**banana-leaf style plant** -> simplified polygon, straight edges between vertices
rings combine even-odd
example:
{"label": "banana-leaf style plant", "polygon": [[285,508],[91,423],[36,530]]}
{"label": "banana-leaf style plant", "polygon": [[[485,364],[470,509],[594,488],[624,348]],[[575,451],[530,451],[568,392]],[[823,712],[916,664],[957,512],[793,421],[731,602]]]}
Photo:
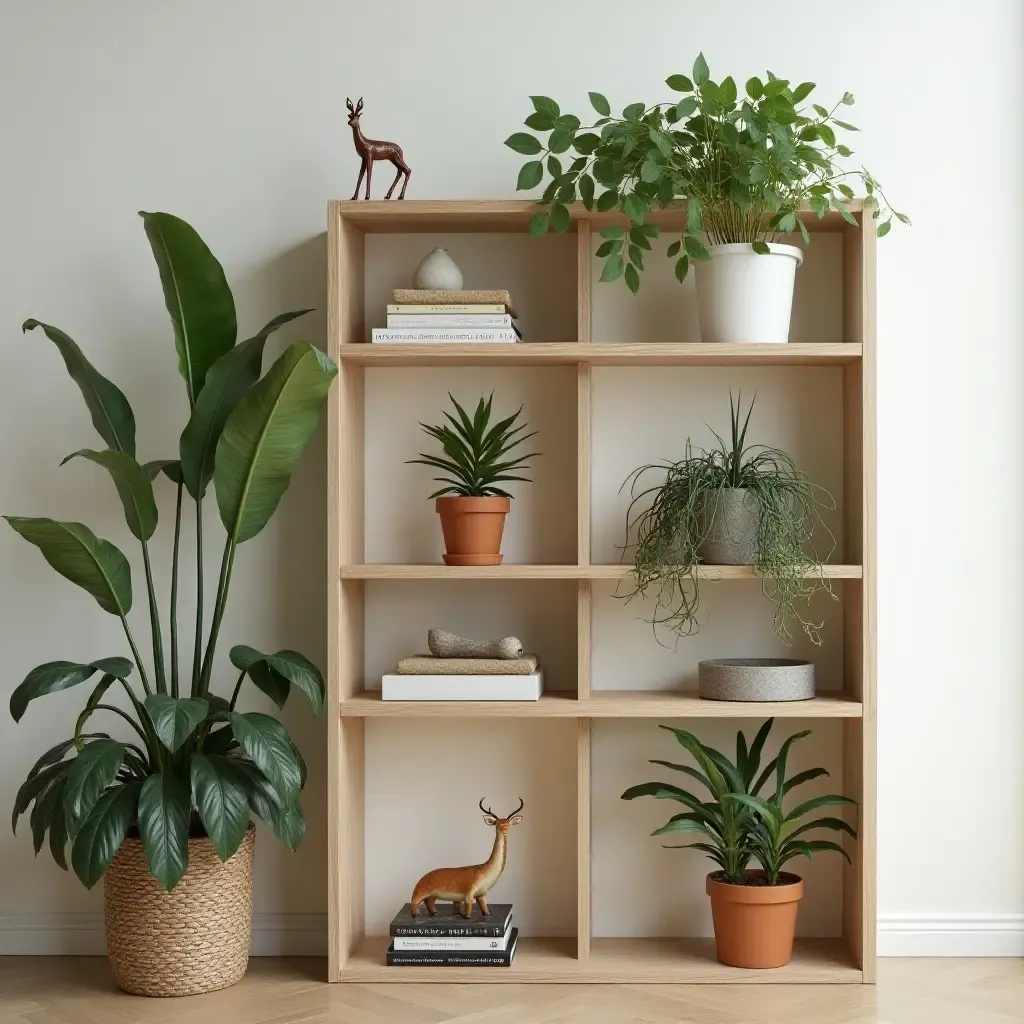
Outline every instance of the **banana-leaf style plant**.
{"label": "banana-leaf style plant", "polygon": [[843,163],[853,152],[836,134],[858,130],[835,114],[855,102],[850,92],[830,106],[806,102],[816,86],[811,82],[792,83],[773,74],[747,79],[742,94],[731,76],[714,82],[703,54],[699,54],[690,75],[672,74],[665,83],[677,96],[660,103],[632,102],[616,118],[602,93],[588,93],[597,118],[586,125],[574,114],[563,113],[555,99],[531,96],[534,109],[524,124],[547,139],[546,143],[533,134],[518,131],[505,141],[512,150],[530,158],[519,171],[517,189],[532,190],[550,177],[529,227],[531,235],[567,231],[571,220],[568,204],[580,199],[588,210],[622,211],[629,227],[610,225],[602,229],[603,282],[623,278],[631,291],[638,291],[645,255],[661,229],[645,220],[651,212],[680,200],[688,202],[685,227],[668,247],[667,255],[675,260],[675,276],[682,282],[692,261],[710,259],[702,234],[713,244],[750,243],[757,253],[768,254],[768,245],[797,230],[808,243],[807,213],[822,218],[832,207],[848,222],[857,223],[844,204],[856,196],[852,182],[863,187],[863,203],[877,222],[877,235],[885,236],[894,218],[909,225],[908,216],[891,208],[878,181],[864,167],[847,169]]}
{"label": "banana-leaf style plant", "polygon": [[[684,774],[700,783],[711,799],[669,783],[651,782],[629,787],[620,798],[626,801],[645,796],[673,800],[687,809],[672,816],[665,825],[650,834],[659,836],[685,832],[701,837],[697,842],[664,846],[670,849],[696,849],[706,854],[719,868],[721,882],[737,885],[748,884],[747,868],[752,859],[761,865],[768,885],[780,884],[780,870],[789,860],[823,851],[837,851],[850,860],[844,848],[830,841],[799,838],[816,829],[841,831],[856,839],[855,829],[840,818],[826,817],[802,820],[823,806],[856,805],[854,799],[839,795],[822,795],[805,801],[786,813],[782,802],[796,787],[829,774],[823,767],[811,768],[787,777],[787,762],[792,745],[811,734],[809,729],[792,734],[783,742],[777,755],[761,768],[762,752],[775,720],[765,720],[749,746],[742,730],[737,731],[735,759],[731,760],[687,731],[666,725],[658,726],[673,733],[681,746],[690,753],[697,767],[652,758],[649,762]],[[767,785],[769,796],[761,796]]]}
{"label": "banana-leaf style plant", "polygon": [[[822,566],[835,550],[835,538],[821,517],[821,510],[834,510],[837,504],[827,490],[810,481],[789,454],[775,447],[747,444],[746,437],[754,402],[743,412],[741,394],[735,403],[730,393],[731,436],[728,442],[712,430],[718,445],[708,450],[694,447],[688,438],[682,460],[642,465],[626,478],[631,498],[626,515],[627,551],[634,550],[633,587],[623,598],[654,597],[655,608],[651,621],[655,628],[666,626],[680,638],[700,631],[701,565],[719,528],[715,517],[724,513],[729,492],[741,492],[752,522],[749,550],[765,596],[775,604],[774,631],[784,642],[790,642],[798,626],[814,644],[821,644],[823,623],[807,617],[806,610],[819,590],[835,598]],[[820,555],[814,542],[819,530],[828,548]]]}
{"label": "banana-leaf style plant", "polygon": [[[322,673],[303,655],[289,649],[267,654],[245,645],[233,646],[229,657],[238,674],[233,689],[213,692],[217,650],[238,546],[259,534],[275,512],[318,419],[337,368],[311,344],[293,343],[260,377],[267,336],[308,310],[284,313],[238,344],[235,304],[220,264],[191,226],[166,212],[141,214],[159,271],[191,412],[174,459],[139,460],[134,413],[124,394],[94,367],[73,339],[57,328],[30,318],[23,330],[39,330],[56,346],[106,447],[76,451],[69,459],[86,459],[107,472],[123,506],[128,529],[141,546],[152,648],[151,659],[144,656],[128,619],[133,607],[133,573],[124,552],[80,523],[16,516],[5,517],[14,530],[37,548],[56,571],[91,595],[102,610],[120,619],[131,658],[118,655],[88,661],[54,660],[32,670],[10,697],[10,714],[19,722],[33,700],[96,679],[72,734],[41,755],[16,796],[12,825],[28,810],[36,853],[47,840],[54,860],[66,870],[69,841],[73,870],[88,888],[99,880],[130,830],[140,835],[150,872],[165,889],[173,889],[187,869],[189,835],[208,835],[223,861],[239,848],[251,812],[263,819],[290,849],[300,844],[306,828],[298,797],[305,781],[305,764],[283,726],[273,716],[236,709],[246,676],[281,708],[294,688],[304,695],[317,715],[325,703]],[[179,663],[178,587],[185,493],[195,503],[197,587],[192,663]],[[155,482],[161,474],[174,484],[174,532],[168,619],[164,620],[154,585],[149,544],[159,525]],[[204,614],[203,501],[212,483],[226,537],[212,615]],[[125,722],[133,735],[130,742],[93,729],[93,718],[104,716]],[[120,687],[127,698],[125,708],[109,702],[108,693]]]}
{"label": "banana-leaf style plant", "polygon": [[523,434],[528,424],[516,424],[522,412],[522,406],[513,414],[491,425],[493,392],[486,398],[481,395],[472,418],[449,392],[449,397],[457,415],[442,411],[447,422],[437,425],[419,424],[424,432],[442,445],[442,455],[423,454],[407,463],[425,465],[447,474],[434,480],[445,485],[429,496],[430,500],[447,495],[466,497],[512,497],[497,484],[509,482],[530,482],[529,478],[515,474],[528,470],[527,462],[540,453],[510,455],[512,449],[534,436],[536,432]]}

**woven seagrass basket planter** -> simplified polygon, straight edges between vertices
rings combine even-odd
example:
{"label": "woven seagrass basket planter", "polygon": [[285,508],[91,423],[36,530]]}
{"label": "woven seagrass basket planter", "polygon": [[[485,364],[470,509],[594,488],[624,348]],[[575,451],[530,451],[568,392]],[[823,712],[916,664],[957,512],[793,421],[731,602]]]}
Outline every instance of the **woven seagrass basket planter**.
{"label": "woven seagrass basket planter", "polygon": [[125,991],[139,995],[165,997],[191,995],[223,989],[240,981],[247,969],[252,917],[252,875],[255,827],[250,823],[238,851],[222,864],[209,838],[190,838],[188,871],[172,892],[165,891],[149,873],[140,839],[127,837],[104,875],[105,932],[109,959],[116,984]]}

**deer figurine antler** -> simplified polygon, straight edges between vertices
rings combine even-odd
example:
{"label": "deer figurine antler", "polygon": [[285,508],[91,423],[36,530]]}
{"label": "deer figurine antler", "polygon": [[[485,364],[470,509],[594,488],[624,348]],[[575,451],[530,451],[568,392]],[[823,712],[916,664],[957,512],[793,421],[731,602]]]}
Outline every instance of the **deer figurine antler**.
{"label": "deer figurine antler", "polygon": [[396,177],[384,199],[390,199],[395,188],[404,173],[405,177],[398,199],[404,199],[407,185],[411,176],[411,170],[404,160],[402,149],[396,143],[369,139],[364,136],[359,123],[363,106],[363,99],[361,96],[354,107],[350,99],[345,100],[349,112],[348,123],[352,128],[355,148],[362,160],[356,187],[352,199],[356,200],[365,174],[366,178],[365,199],[369,200],[370,194],[373,163],[377,160],[388,160],[397,168]]}
{"label": "deer figurine antler", "polygon": [[506,865],[508,827],[521,823],[524,803],[521,797],[519,806],[505,818],[498,817],[492,810],[484,807],[482,798],[479,803],[486,824],[495,828],[495,838],[490,857],[482,864],[451,868],[438,868],[427,873],[415,885],[411,899],[411,916],[417,917],[420,902],[424,903],[430,916],[436,915],[435,901],[439,899],[453,902],[464,918],[471,918],[473,901],[478,904],[483,915],[490,916],[485,896],[499,879]]}

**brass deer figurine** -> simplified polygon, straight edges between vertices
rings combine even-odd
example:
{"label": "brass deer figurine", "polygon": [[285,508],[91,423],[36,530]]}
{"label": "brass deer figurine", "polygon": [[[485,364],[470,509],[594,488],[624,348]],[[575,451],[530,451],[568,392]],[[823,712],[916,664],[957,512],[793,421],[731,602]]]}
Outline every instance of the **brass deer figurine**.
{"label": "brass deer figurine", "polygon": [[363,106],[363,99],[361,96],[354,107],[350,99],[345,100],[349,111],[348,123],[352,128],[355,148],[362,160],[356,187],[352,199],[358,199],[358,194],[365,173],[366,181],[365,200],[370,198],[372,171],[373,163],[378,160],[387,160],[397,168],[396,178],[384,198],[389,200],[403,173],[405,177],[398,199],[404,199],[407,185],[411,176],[411,170],[405,161],[401,147],[394,143],[369,139],[364,136],[359,123]]}
{"label": "brass deer figurine", "polygon": [[524,803],[521,797],[519,806],[507,818],[500,818],[480,801],[479,805],[487,825],[495,828],[495,838],[490,857],[482,864],[449,868],[438,868],[427,873],[415,885],[411,899],[411,916],[417,917],[420,902],[424,903],[429,914],[436,915],[435,900],[451,901],[464,918],[471,918],[473,901],[479,905],[482,915],[489,916],[486,895],[499,879],[506,864],[508,828],[521,822]]}

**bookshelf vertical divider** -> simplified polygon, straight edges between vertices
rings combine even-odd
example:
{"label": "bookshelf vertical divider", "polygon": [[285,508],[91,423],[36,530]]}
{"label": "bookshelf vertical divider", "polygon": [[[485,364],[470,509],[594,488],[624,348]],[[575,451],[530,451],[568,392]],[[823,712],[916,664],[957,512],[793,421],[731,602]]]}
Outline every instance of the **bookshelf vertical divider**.
{"label": "bookshelf vertical divider", "polygon": [[[842,343],[727,346],[675,344],[594,343],[592,292],[593,231],[616,218],[572,207],[576,257],[576,339],[513,345],[369,345],[366,338],[366,233],[523,232],[536,207],[531,201],[445,202],[407,201],[332,201],[328,207],[328,272],[327,349],[340,369],[328,400],[328,646],[328,974],[330,981],[393,982],[870,983],[875,979],[876,795],[875,562],[875,237],[869,213],[850,203],[856,227],[832,212],[809,228],[842,234]],[[592,443],[595,366],[649,366],[837,366],[843,378],[843,564],[829,567],[843,598],[842,692],[821,695],[803,706],[721,705],[685,693],[593,690],[593,588],[618,578],[618,566],[592,564]],[[858,799],[859,840],[847,846],[854,863],[842,869],[842,940],[801,940],[788,968],[747,973],[718,964],[706,939],[594,938],[592,916],[592,791],[593,721],[598,718],[760,718],[770,713],[795,718],[841,718],[843,791]],[[560,940],[524,936],[512,969],[388,968],[383,964],[387,939],[366,934],[366,837],[366,718],[372,716],[459,719],[506,717],[526,720],[554,715],[576,720],[576,934]],[[576,381],[576,565],[505,565],[477,571],[440,566],[366,565],[365,373],[368,367],[501,366],[572,366]],[[369,580],[453,580],[474,578],[574,580],[576,599],[576,680],[555,680],[555,691],[533,704],[385,703],[365,685],[365,591]],[[664,230],[685,225],[685,208],[654,214]],[[754,578],[745,567],[708,567],[711,574],[727,579]]]}

